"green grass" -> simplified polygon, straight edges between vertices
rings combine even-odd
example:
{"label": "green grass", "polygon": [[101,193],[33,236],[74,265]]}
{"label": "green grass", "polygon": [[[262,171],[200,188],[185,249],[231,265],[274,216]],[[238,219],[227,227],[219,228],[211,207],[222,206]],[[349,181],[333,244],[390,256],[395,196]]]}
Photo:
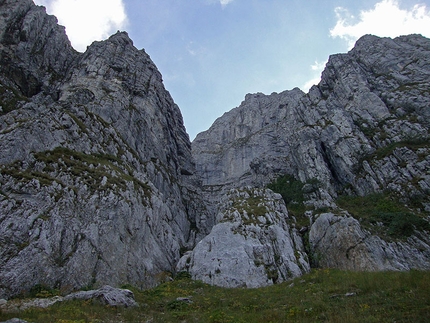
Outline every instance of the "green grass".
{"label": "green grass", "polygon": [[421,138],[413,138],[411,139],[398,142],[394,142],[384,147],[382,147],[378,149],[372,154],[366,157],[367,160],[377,159],[379,160],[384,158],[387,157],[392,154],[395,149],[398,148],[405,147],[413,151],[416,151],[421,148],[428,148],[429,146],[429,141],[425,139]]}
{"label": "green grass", "polygon": [[275,181],[267,186],[268,188],[277,193],[281,194],[284,201],[290,214],[294,216],[297,220],[296,225],[300,227],[301,226],[309,226],[309,219],[304,215],[306,210],[306,206],[304,205],[305,197],[304,187],[307,183],[307,194],[311,193],[317,190],[320,184],[320,182],[316,179],[308,180],[305,184],[290,175],[285,175],[280,177]]}
{"label": "green grass", "polygon": [[252,196],[245,198],[238,198],[233,201],[232,207],[241,212],[246,211],[249,218],[248,220],[243,219],[246,224],[257,223],[259,222],[257,218],[260,216],[264,216],[268,210],[265,205],[264,197],[250,195]]}
{"label": "green grass", "polygon": [[400,202],[393,196],[387,193],[379,193],[375,194],[370,194],[366,196],[340,196],[335,203],[342,208],[348,211],[351,215],[360,220],[362,225],[367,229],[376,234],[388,240],[396,239],[401,240],[410,236],[416,230],[430,230],[430,226],[429,222],[425,220],[421,214],[413,212]]}
{"label": "green grass", "polygon": [[[16,316],[31,322],[147,322],[208,322],[212,323],[225,322],[337,322],[430,322],[430,272],[419,271],[399,272],[353,272],[318,269],[311,272],[290,282],[259,289],[227,289],[210,286],[198,281],[193,281],[188,278],[177,279],[146,291],[134,290],[136,300],[140,306],[136,308],[110,308],[87,301],[77,301],[58,303],[47,309],[33,309],[18,313],[0,314],[0,322]],[[177,297],[190,297],[194,303],[189,304],[177,301]]]}
{"label": "green grass", "polygon": [[[55,165],[65,171],[70,172],[75,176],[80,176],[91,187],[95,190],[99,188],[100,180],[105,176],[107,179],[107,184],[111,186],[116,185],[122,189],[126,189],[126,182],[133,182],[136,189],[141,188],[149,195],[150,188],[147,184],[143,183],[137,179],[125,172],[120,166],[124,166],[122,160],[116,156],[105,154],[87,154],[69,149],[64,147],[58,147],[53,150],[41,152],[35,154],[36,159],[45,163],[44,171],[48,172],[56,169]],[[113,171],[116,175],[112,175]]]}

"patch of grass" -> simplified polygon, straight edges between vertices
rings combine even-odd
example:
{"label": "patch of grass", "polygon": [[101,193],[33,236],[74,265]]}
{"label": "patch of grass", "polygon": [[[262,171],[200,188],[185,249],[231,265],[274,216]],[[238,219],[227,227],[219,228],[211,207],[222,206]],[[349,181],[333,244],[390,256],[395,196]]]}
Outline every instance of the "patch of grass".
{"label": "patch of grass", "polygon": [[22,170],[17,163],[9,165],[5,165],[0,168],[2,173],[2,174],[10,176],[20,181],[29,182],[34,179],[37,179],[41,185],[47,186],[52,185],[53,182],[59,182],[58,180],[45,173],[29,170]]}
{"label": "patch of grass", "polygon": [[417,138],[415,139],[411,139],[403,141],[397,142],[392,143],[384,147],[378,149],[372,154],[366,158],[367,160],[378,159],[378,160],[382,159],[391,155],[396,148],[406,147],[413,151],[416,151],[421,148],[429,148],[429,141],[421,138]]}
{"label": "patch of grass", "polygon": [[265,215],[268,211],[265,205],[264,199],[259,196],[254,196],[252,195],[248,198],[238,198],[234,200],[233,204],[233,208],[237,209],[240,212],[246,211],[249,217],[249,221],[244,219],[245,224],[250,224],[255,222],[258,223],[257,217]]}
{"label": "patch of grass", "polygon": [[8,113],[19,108],[21,104],[26,102],[29,100],[24,96],[17,90],[0,84],[0,105],[1,107],[0,116]]}
{"label": "patch of grass", "polygon": [[[53,150],[35,153],[34,156],[37,161],[44,164],[41,170],[35,171],[32,164],[25,170],[19,161],[12,164],[0,166],[2,174],[11,176],[19,181],[25,182],[29,182],[34,179],[38,180],[41,185],[45,186],[49,186],[56,182],[60,184],[64,187],[64,183],[57,179],[60,173],[65,173],[70,175],[77,179],[82,183],[87,185],[90,190],[95,191],[99,190],[103,181],[106,188],[114,191],[123,190],[127,188],[128,183],[133,183],[135,190],[141,189],[146,197],[150,196],[151,192],[150,186],[134,177],[128,173],[128,167],[123,163],[121,159],[115,156],[106,154],[87,154],[62,147],[58,147]],[[62,196],[55,196],[58,199]],[[73,185],[72,189],[76,189]]]}
{"label": "patch of grass", "polygon": [[[199,281],[195,281],[185,278],[162,284],[155,288],[144,291],[133,289],[139,308],[111,308],[87,301],[74,301],[58,303],[47,309],[32,309],[17,313],[0,313],[0,320],[6,320],[13,317],[19,317],[30,322],[152,322],[242,322],[246,323],[291,322],[424,322],[430,321],[430,272],[420,271],[398,272],[352,272],[335,270],[319,269],[289,282],[258,289],[229,289],[210,286]],[[186,297],[193,301],[188,303],[181,302],[177,297]]]}
{"label": "patch of grass", "polygon": [[59,290],[55,289],[52,289],[42,284],[36,284],[30,289],[28,297],[33,298],[47,298],[60,295]]}
{"label": "patch of grass", "polygon": [[365,196],[341,196],[337,199],[336,204],[348,211],[351,215],[360,220],[362,225],[367,229],[374,233],[379,235],[384,238],[389,240],[396,239],[404,239],[413,234],[414,230],[430,230],[430,223],[424,219],[421,214],[413,213],[390,194],[384,193],[378,194],[372,194]]}
{"label": "patch of grass", "polygon": [[119,166],[123,164],[121,159],[115,156],[106,154],[87,154],[69,149],[64,147],[58,147],[51,151],[40,152],[35,154],[36,160],[46,163],[45,171],[51,171],[57,168],[52,165],[54,165],[66,172],[71,172],[74,176],[78,176],[91,187],[95,190],[99,188],[101,179],[105,176],[107,180],[106,184],[112,188],[116,186],[122,189],[126,189],[126,182],[132,182],[136,189],[142,188],[145,194],[149,194],[151,189],[148,185],[140,181],[127,173]]}
{"label": "patch of grass", "polygon": [[[316,179],[312,179],[304,183],[296,179],[291,175],[285,175],[280,177],[274,182],[266,186],[273,191],[277,193],[281,194],[284,201],[290,214],[292,214],[296,219],[296,224],[299,226],[309,226],[309,220],[304,214],[306,210],[306,206],[304,205],[305,197],[305,193],[307,194],[311,193],[317,190],[320,184],[320,182]],[[304,190],[306,187],[306,193]]]}
{"label": "patch of grass", "polygon": [[85,125],[83,121],[82,121],[75,115],[69,111],[66,111],[66,112],[74,121],[78,126],[82,132],[87,133],[88,133],[87,127]]}

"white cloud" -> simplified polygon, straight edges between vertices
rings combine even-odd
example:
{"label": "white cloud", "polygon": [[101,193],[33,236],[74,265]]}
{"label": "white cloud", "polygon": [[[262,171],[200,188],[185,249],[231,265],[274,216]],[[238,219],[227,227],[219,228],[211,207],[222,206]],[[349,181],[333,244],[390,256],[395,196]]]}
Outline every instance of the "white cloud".
{"label": "white cloud", "polygon": [[321,62],[315,61],[315,62],[312,66],[311,64],[311,69],[314,71],[322,71],[324,68],[327,62]]}
{"label": "white cloud", "polygon": [[91,44],[95,40],[103,40],[118,30],[123,30],[126,26],[127,22],[127,18],[124,5],[122,0],[35,0],[35,3],[43,5],[47,8],[48,13],[55,15],[58,19],[60,24],[66,26],[66,32],[74,48],[80,51],[85,51],[87,45]]}
{"label": "white cloud", "polygon": [[219,0],[222,6],[223,7],[224,7],[228,4],[232,2],[234,0]]}
{"label": "white cloud", "polygon": [[417,4],[408,10],[400,9],[398,2],[395,0],[384,0],[377,3],[373,9],[366,11],[361,11],[358,18],[355,17],[349,13],[348,9],[341,7],[337,7],[335,11],[337,18],[337,22],[334,28],[329,31],[332,38],[339,37],[347,41],[350,48],[354,45],[355,41],[360,37],[366,34],[371,34],[383,37],[395,37],[408,34],[419,33],[426,37],[430,37],[430,13],[425,5]]}
{"label": "white cloud", "polygon": [[318,76],[306,82],[301,88],[304,92],[309,91],[309,90],[313,85],[317,85],[321,80],[321,78],[322,77]]}
{"label": "white cloud", "polygon": [[327,62],[326,61],[322,62],[315,61],[314,64],[311,65],[310,68],[313,72],[313,78],[308,81],[301,87],[304,91],[308,91],[312,86],[317,84],[320,82],[321,78],[321,74],[324,69]]}

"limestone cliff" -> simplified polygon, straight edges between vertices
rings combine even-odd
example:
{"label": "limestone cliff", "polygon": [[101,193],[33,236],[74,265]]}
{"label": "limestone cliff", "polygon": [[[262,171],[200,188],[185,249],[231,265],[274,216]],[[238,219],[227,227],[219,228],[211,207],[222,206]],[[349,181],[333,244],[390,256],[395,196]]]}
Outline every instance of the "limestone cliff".
{"label": "limestone cliff", "polygon": [[[299,89],[266,95],[260,93],[247,95],[241,105],[221,117],[191,144],[184,127],[180,111],[163,85],[161,74],[144,50],[138,50],[125,32],[119,32],[104,41],[92,43],[83,54],[75,51],[55,18],[29,0],[2,0],[0,4],[0,299],[23,293],[37,284],[59,289],[64,293],[92,286],[131,284],[143,288],[155,285],[177,271],[188,270],[193,278],[226,287],[258,287],[281,282],[305,273],[313,266],[363,270],[430,269],[430,160],[429,156],[430,78],[430,40],[415,34],[394,39],[367,36],[361,38],[349,53],[331,56],[323,73],[321,82],[306,94]],[[268,189],[267,185],[281,178],[294,197],[289,199]]]}
{"label": "limestone cliff", "polygon": [[142,50],[137,50],[125,32],[117,33],[105,41],[93,43],[83,55],[74,51],[64,32],[54,17],[47,15],[43,7],[36,6],[29,0],[0,1],[0,186],[0,298],[15,295],[38,284],[59,288],[65,292],[86,286],[106,284],[118,285],[128,283],[143,287],[151,286],[163,279],[163,273],[173,272],[180,255],[180,251],[194,245],[197,231],[203,236],[207,227],[201,223],[206,213],[190,177],[194,170],[189,139],[184,127],[180,111],[162,84],[162,77],[148,55]]}
{"label": "limestone cliff", "polygon": [[[306,94],[298,89],[267,95],[260,93],[247,95],[240,106],[224,114],[206,131],[198,135],[191,145],[198,175],[202,178],[203,187],[208,199],[217,201],[231,188],[239,189],[244,186],[264,187],[279,177],[286,175],[303,184],[298,188],[304,199],[291,202],[304,204],[302,210],[294,215],[301,218],[300,225],[293,220],[287,222],[293,226],[303,226],[304,237],[311,262],[316,266],[361,270],[383,270],[419,268],[430,269],[430,240],[429,236],[430,192],[429,124],[430,102],[430,40],[418,35],[405,36],[392,39],[367,35],[361,38],[349,53],[331,56],[322,74],[321,82]],[[367,209],[362,206],[375,199],[380,199]],[[319,216],[322,211],[334,212]]]}

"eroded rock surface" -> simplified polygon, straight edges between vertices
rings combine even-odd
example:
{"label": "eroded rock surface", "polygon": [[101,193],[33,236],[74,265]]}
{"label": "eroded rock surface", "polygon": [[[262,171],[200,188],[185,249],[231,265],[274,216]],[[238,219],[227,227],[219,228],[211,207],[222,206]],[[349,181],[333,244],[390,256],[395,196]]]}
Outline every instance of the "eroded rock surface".
{"label": "eroded rock surface", "polygon": [[[154,286],[176,270],[188,270],[195,279],[226,287],[258,287],[284,281],[308,271],[310,258],[318,266],[365,270],[429,269],[430,161],[429,133],[430,99],[430,40],[419,35],[402,36],[394,39],[363,36],[349,53],[331,55],[320,82],[306,94],[299,89],[270,94],[248,94],[240,106],[223,115],[191,144],[186,133],[180,111],[163,85],[161,75],[147,53],[136,48],[126,32],[119,32],[104,41],[92,43],[83,54],[75,51],[55,18],[29,0],[0,1],[0,298],[9,298],[40,284],[67,293],[88,286],[131,284],[141,288]],[[339,196],[369,196],[375,192],[397,201],[405,214],[412,214],[425,226],[410,225],[407,237],[387,239],[367,230],[354,212],[345,213],[338,205]],[[298,235],[302,225],[289,211],[280,196],[266,189],[266,185],[284,174],[301,182],[306,224]]]}
{"label": "eroded rock surface", "polygon": [[212,229],[209,235],[199,242],[192,252],[187,253],[179,262],[177,271],[187,270],[193,278],[212,284],[225,287],[246,287],[251,288],[260,287],[282,282],[299,276],[309,271],[309,263],[301,239],[295,229],[293,231],[287,224],[288,213],[280,195],[264,189],[254,189],[249,187],[241,190],[234,189],[230,190],[221,202],[223,206],[218,216],[218,223]]}
{"label": "eroded rock surface", "polygon": [[337,268],[347,270],[364,270],[368,271],[391,270],[406,270],[415,269],[430,270],[430,239],[427,233],[418,233],[405,241],[394,241],[388,242],[362,228],[359,221],[348,215],[338,216],[331,213],[325,213],[318,216],[309,233],[309,242],[315,265],[322,267]]}
{"label": "eroded rock surface", "polygon": [[173,272],[180,255],[180,250],[194,245],[197,234],[204,235],[207,230],[203,223],[208,217],[191,175],[194,171],[190,144],[179,109],[163,86],[160,74],[145,51],[136,49],[126,33],[117,33],[105,41],[92,43],[84,54],[75,52],[55,18],[47,15],[43,9],[26,0],[0,2],[1,113],[0,120],[0,297],[10,297],[39,284],[68,291],[99,284],[119,285],[129,283],[143,288],[153,286],[159,282],[163,272]]}

